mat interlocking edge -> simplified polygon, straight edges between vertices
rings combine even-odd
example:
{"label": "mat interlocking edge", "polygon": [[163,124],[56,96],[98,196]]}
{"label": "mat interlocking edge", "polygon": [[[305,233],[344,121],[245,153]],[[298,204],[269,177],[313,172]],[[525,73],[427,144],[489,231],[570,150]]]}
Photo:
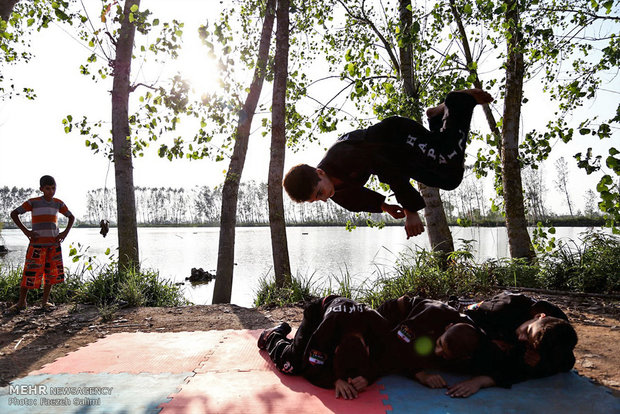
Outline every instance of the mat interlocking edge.
{"label": "mat interlocking edge", "polygon": [[[255,344],[261,330],[164,333],[116,333],[79,349],[12,383],[9,387],[0,388],[0,413],[24,412],[25,407],[14,400],[68,398],[71,404],[63,407],[29,406],[27,412],[62,413],[72,412],[105,413],[161,412],[166,413],[361,413],[467,413],[483,411],[488,413],[535,412],[557,413],[598,412],[620,413],[620,399],[612,395],[607,388],[595,385],[574,373],[521,383],[508,390],[497,388],[486,389],[467,399],[452,399],[444,395],[445,390],[431,390],[407,379],[395,376],[384,377],[353,401],[335,400],[333,390],[324,390],[313,386],[302,378],[286,376],[276,371],[265,352],[259,352]],[[89,394],[49,395],[51,389],[70,390],[112,387],[111,395]],[[16,393],[20,386],[45,386],[48,394]],[[457,381],[459,377],[447,376],[449,383]],[[98,399],[98,404],[82,405],[86,402]]]}

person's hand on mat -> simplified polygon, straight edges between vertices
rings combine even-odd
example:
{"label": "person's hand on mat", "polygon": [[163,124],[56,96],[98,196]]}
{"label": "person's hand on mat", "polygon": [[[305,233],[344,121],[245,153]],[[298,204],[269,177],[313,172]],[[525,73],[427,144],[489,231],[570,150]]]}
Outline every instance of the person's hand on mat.
{"label": "person's hand on mat", "polygon": [[494,386],[495,384],[494,380],[490,377],[486,376],[478,376],[462,382],[456,384],[448,388],[446,394],[452,397],[466,398],[478,392],[480,388],[484,388]]}
{"label": "person's hand on mat", "polygon": [[341,397],[345,399],[354,399],[358,397],[358,393],[354,386],[350,384],[346,381],[341,379],[337,379],[335,383],[335,397],[337,398]]}
{"label": "person's hand on mat", "polygon": [[405,217],[405,213],[403,209],[400,205],[395,205],[391,204],[383,203],[381,207],[382,211],[387,213],[393,217],[393,218],[398,219]]}
{"label": "person's hand on mat", "polygon": [[352,379],[350,378],[349,377],[348,382],[349,384],[353,385],[354,388],[359,392],[363,391],[368,385],[368,381],[362,376],[358,376]]}
{"label": "person's hand on mat", "polygon": [[415,374],[416,379],[422,384],[428,387],[433,388],[442,388],[447,386],[447,384],[441,375],[437,374],[431,374],[421,371]]}
{"label": "person's hand on mat", "polygon": [[424,226],[417,212],[413,211],[413,212],[406,209],[404,211],[406,216],[405,227],[407,238],[413,237],[418,235],[424,232]]}

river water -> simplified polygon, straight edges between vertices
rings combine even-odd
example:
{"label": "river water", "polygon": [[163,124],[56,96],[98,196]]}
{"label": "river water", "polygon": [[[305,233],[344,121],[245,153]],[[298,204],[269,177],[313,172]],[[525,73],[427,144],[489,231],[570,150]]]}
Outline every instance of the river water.
{"label": "river water", "polygon": [[[428,239],[426,233],[407,241],[403,226],[391,226],[381,229],[363,227],[348,231],[343,227],[288,227],[287,232],[291,267],[294,275],[309,278],[320,287],[347,273],[356,284],[377,278],[381,274],[389,274],[399,254],[417,247],[428,248]],[[200,268],[216,273],[219,227],[191,228],[185,227],[177,228],[138,228],[141,266],[159,270],[160,276],[175,282],[183,282],[190,274],[192,268]],[[272,257],[269,227],[241,227],[236,230],[235,267],[231,302],[243,306],[251,306],[253,301],[260,277],[272,273]],[[453,227],[452,232],[457,247],[462,246],[462,240],[472,240],[477,261],[509,256],[506,228],[467,228]],[[100,262],[106,262],[105,250],[109,249],[114,252],[118,246],[116,229],[112,228],[106,238],[101,237],[98,228],[73,228],[63,244],[64,265],[75,271],[78,265],[69,258],[69,246],[79,244]],[[4,264],[19,266],[23,263],[28,240],[19,229],[6,229],[1,232],[4,243],[10,252],[0,258]],[[214,283],[192,287],[187,281],[183,287],[185,298],[196,304],[211,304]],[[581,227],[556,227],[556,239],[570,239],[579,243],[579,235],[588,229]]]}

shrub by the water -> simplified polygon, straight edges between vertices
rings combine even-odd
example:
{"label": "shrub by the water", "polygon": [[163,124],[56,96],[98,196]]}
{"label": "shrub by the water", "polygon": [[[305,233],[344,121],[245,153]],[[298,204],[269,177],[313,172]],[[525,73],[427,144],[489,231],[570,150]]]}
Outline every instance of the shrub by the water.
{"label": "shrub by the water", "polygon": [[[293,276],[293,287],[276,290],[275,283],[269,283],[265,277],[255,301],[256,306],[270,303],[279,304],[299,302],[305,296],[318,297],[333,293],[352,298],[375,307],[387,300],[409,294],[445,300],[452,296],[470,297],[484,295],[499,288],[514,287],[537,288],[592,293],[620,293],[620,239],[616,236],[600,232],[589,232],[582,235],[582,244],[558,241],[557,247],[531,262],[521,259],[496,259],[475,263],[470,243],[466,241],[463,248],[452,253],[446,258],[437,253],[423,249],[412,249],[400,254],[389,271],[379,272],[377,279],[356,286],[352,286],[350,276],[346,273],[340,277],[330,277],[321,287],[317,282],[311,285]],[[303,285],[305,289],[303,296],[291,294]]]}

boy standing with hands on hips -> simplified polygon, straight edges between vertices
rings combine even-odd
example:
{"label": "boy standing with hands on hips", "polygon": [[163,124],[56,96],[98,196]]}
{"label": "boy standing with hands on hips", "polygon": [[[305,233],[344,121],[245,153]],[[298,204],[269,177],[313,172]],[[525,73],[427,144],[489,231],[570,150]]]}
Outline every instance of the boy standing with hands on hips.
{"label": "boy standing with hands on hips", "polygon": [[[29,289],[38,289],[44,279],[43,294],[41,304],[43,310],[52,310],[55,306],[48,301],[52,285],[64,282],[64,269],[60,244],[67,236],[75,220],[73,215],[62,201],[54,197],[56,190],[56,183],[53,177],[45,175],[40,178],[40,189],[43,195],[28,200],[11,212],[11,217],[15,223],[30,240],[27,251],[20,290],[20,294],[18,302],[10,308],[8,312],[18,312],[27,307],[27,293]],[[32,216],[32,229],[30,230],[21,222],[19,215],[23,214],[30,211]],[[59,232],[57,221],[59,212],[68,218],[68,223],[64,231]]]}

